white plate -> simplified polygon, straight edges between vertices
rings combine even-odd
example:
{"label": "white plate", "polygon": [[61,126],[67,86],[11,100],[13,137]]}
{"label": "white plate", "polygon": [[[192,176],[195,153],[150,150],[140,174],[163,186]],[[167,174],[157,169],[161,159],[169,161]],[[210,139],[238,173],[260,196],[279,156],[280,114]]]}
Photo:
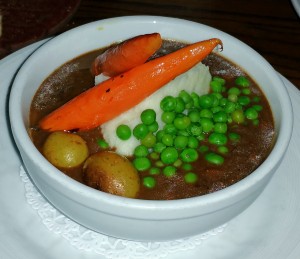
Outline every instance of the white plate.
{"label": "white plate", "polygon": [[294,8],[300,18],[300,0],[291,0],[292,4],[294,7]]}
{"label": "white plate", "polygon": [[[165,254],[165,258],[211,258],[215,259],[219,258],[226,259],[238,258],[249,259],[261,259],[270,258],[275,259],[290,258],[299,258],[300,252],[300,226],[299,222],[300,214],[300,190],[299,186],[300,182],[299,166],[300,154],[300,91],[288,81],[282,77],[289,90],[292,99],[295,112],[295,122],[292,140],[285,158],[272,180],[263,193],[245,212],[230,222],[223,232],[181,252]],[[16,72],[25,59],[43,42],[38,42],[11,55],[0,61],[0,176],[0,258],[7,259],[28,258],[32,259],[49,258],[95,259],[104,258],[103,253],[109,257],[109,252],[84,251],[77,248],[75,243],[71,244],[66,238],[52,230],[47,229],[38,210],[33,209],[33,204],[29,205],[30,197],[25,197],[24,185],[19,174],[21,162],[11,136],[7,117],[7,101],[12,80]]]}

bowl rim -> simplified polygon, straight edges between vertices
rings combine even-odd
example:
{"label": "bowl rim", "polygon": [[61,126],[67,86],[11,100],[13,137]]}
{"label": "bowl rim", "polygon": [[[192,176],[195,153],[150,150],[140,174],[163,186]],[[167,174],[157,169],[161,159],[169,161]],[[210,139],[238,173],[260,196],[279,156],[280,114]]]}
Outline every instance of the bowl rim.
{"label": "bowl rim", "polygon": [[[43,44],[27,59],[18,72],[13,83],[9,101],[9,115],[13,135],[18,147],[31,156],[36,158],[33,162],[40,167],[45,168],[45,173],[51,178],[63,185],[68,186],[69,189],[82,195],[114,206],[131,208],[148,209],[162,209],[166,210],[170,209],[186,207],[196,207],[203,205],[218,203],[225,200],[229,197],[249,189],[249,187],[255,184],[268,175],[271,170],[278,164],[273,161],[280,162],[280,158],[282,158],[288,146],[291,137],[293,121],[292,114],[292,105],[286,87],[276,71],[273,68],[264,58],[253,49],[238,39],[222,31],[204,24],[199,23],[183,19],[170,17],[145,15],[134,15],[132,16],[124,16],[109,18],[88,23],[77,27],[63,33],[51,39]],[[256,170],[245,178],[236,183],[221,190],[201,196],[174,200],[142,200],[122,197],[99,191],[91,188],[68,177],[48,162],[36,148],[31,141],[22,119],[21,113],[20,102],[15,107],[15,102],[21,99],[22,78],[25,76],[26,68],[30,63],[40,52],[46,50],[49,44],[54,44],[70,34],[97,24],[105,22],[119,22],[127,22],[125,21],[133,22],[132,21],[152,23],[161,23],[165,22],[170,23],[177,23],[177,22],[199,26],[217,32],[229,38],[239,42],[249,50],[253,52],[269,73],[274,75],[273,80],[282,87],[277,89],[282,104],[286,109],[289,116],[282,116],[276,142],[270,154]],[[57,190],[62,194],[65,195],[61,190]],[[14,113],[18,110],[18,114]],[[69,198],[74,199],[74,197]]]}

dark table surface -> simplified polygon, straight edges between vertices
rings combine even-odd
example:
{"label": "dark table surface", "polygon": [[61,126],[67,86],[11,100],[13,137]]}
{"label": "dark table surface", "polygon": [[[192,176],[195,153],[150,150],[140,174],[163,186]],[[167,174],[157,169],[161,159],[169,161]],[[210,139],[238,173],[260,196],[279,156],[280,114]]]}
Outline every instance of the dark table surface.
{"label": "dark table surface", "polygon": [[[77,26],[93,21],[101,19],[119,16],[136,15],[155,15],[175,17],[194,21],[214,27],[232,35],[249,45],[258,52],[281,74],[289,80],[300,89],[300,20],[290,0],[207,0],[103,0],[82,0],[79,4],[79,0],[44,0],[44,3],[48,2],[50,10],[46,10],[47,6],[43,5],[44,12],[46,11],[48,16],[52,14],[57,17],[60,16],[60,20],[57,26],[48,22],[50,28],[37,35],[23,44],[19,44],[13,49],[6,51],[2,57],[23,46],[39,39],[50,35],[57,34]],[[1,7],[5,10],[9,9],[10,4],[19,0],[0,0],[0,13]],[[25,3],[29,3],[42,2],[36,0],[29,0]],[[5,26],[3,29],[2,40],[5,40]],[[2,20],[3,25],[7,19],[4,14]],[[24,4],[25,13],[29,7]],[[16,5],[14,8],[20,10],[20,5]],[[34,17],[28,22],[35,22]],[[69,19],[61,19],[64,15]],[[52,9],[57,5],[59,9]],[[54,10],[65,10],[59,12]],[[50,18],[49,21],[54,22]]]}

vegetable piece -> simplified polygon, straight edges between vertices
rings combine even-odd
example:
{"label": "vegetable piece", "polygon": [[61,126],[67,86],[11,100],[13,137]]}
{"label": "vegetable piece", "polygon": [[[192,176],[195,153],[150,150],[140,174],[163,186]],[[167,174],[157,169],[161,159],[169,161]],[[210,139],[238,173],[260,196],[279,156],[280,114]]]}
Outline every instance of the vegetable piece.
{"label": "vegetable piece", "polygon": [[177,170],[176,167],[169,165],[170,166],[166,166],[163,170],[163,174],[167,177],[171,177],[175,175]]}
{"label": "vegetable piece", "polygon": [[150,176],[146,176],[148,177],[144,177],[143,180],[143,185],[148,188],[150,189],[154,188],[156,184],[156,180],[152,177]]}
{"label": "vegetable piece", "polygon": [[181,152],[180,157],[181,158],[183,162],[187,162],[188,163],[196,161],[198,158],[198,154],[196,150],[192,148],[187,148],[185,149]]}
{"label": "vegetable piece", "polygon": [[111,77],[118,75],[127,71],[134,67],[138,66],[146,62],[149,58],[152,55],[161,47],[162,41],[161,37],[159,33],[153,33],[138,36],[125,41],[115,46],[110,48],[96,58],[91,67],[91,71],[94,76],[101,74]]}
{"label": "vegetable piece", "polygon": [[215,153],[211,152],[205,155],[205,159],[210,163],[212,164],[219,165],[223,164],[224,160],[225,159],[221,156]]}
{"label": "vegetable piece", "polygon": [[136,197],[140,187],[140,180],[137,172],[130,161],[124,157],[110,151],[102,151],[94,154],[87,159],[83,167],[84,178],[87,185],[100,190],[106,192],[116,195],[121,196],[132,198]]}
{"label": "vegetable piece", "polygon": [[192,44],[167,55],[152,60],[134,68],[118,76],[105,81],[79,95],[42,119],[39,125],[42,129],[51,131],[60,130],[87,130],[98,126],[114,118],[123,112],[133,107],[147,97],[179,75],[185,72],[201,61],[218,45],[223,45],[220,39],[211,39]]}
{"label": "vegetable piece", "polygon": [[118,126],[116,130],[116,133],[119,138],[123,140],[128,140],[131,136],[131,130],[128,125],[126,125],[122,124]]}
{"label": "vegetable piece", "polygon": [[142,112],[140,118],[141,116],[141,121],[146,125],[150,125],[155,122],[156,118],[156,114],[154,110],[152,109],[147,109]]}
{"label": "vegetable piece", "polygon": [[168,147],[164,149],[161,154],[161,161],[165,164],[172,164],[177,160],[179,155],[178,154],[178,150],[177,152],[176,148],[172,147]]}
{"label": "vegetable piece", "polygon": [[134,159],[133,162],[134,167],[139,171],[144,171],[148,170],[151,166],[151,161],[146,157],[138,157]]}
{"label": "vegetable piece", "polygon": [[189,173],[185,174],[184,179],[186,183],[193,183],[197,182],[198,178],[197,174],[196,174],[192,172],[187,172]]}
{"label": "vegetable piece", "polygon": [[42,152],[48,161],[57,167],[62,168],[70,168],[75,167],[83,163],[88,156],[89,152],[86,142],[79,136],[71,133],[63,132],[57,131],[59,132],[54,132],[49,135],[44,143]]}

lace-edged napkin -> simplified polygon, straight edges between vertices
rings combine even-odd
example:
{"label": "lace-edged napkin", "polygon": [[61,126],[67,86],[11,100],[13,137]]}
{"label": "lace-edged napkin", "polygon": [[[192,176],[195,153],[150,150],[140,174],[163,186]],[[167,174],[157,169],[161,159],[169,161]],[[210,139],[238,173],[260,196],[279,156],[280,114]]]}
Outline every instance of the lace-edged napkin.
{"label": "lace-edged napkin", "polygon": [[205,240],[218,234],[224,231],[227,224],[221,226],[208,232],[192,237],[164,242],[139,242],[119,239],[106,236],[88,229],[76,223],[65,216],[58,211],[51,205],[47,202],[32,183],[23,167],[21,165],[20,172],[20,176],[25,188],[25,194],[27,201],[30,205],[37,213],[41,220],[48,230],[56,234],[69,241],[70,244],[80,250],[95,253],[103,256],[107,258],[120,258],[124,259],[143,258],[163,258],[171,254],[182,251],[190,250],[202,245]]}

